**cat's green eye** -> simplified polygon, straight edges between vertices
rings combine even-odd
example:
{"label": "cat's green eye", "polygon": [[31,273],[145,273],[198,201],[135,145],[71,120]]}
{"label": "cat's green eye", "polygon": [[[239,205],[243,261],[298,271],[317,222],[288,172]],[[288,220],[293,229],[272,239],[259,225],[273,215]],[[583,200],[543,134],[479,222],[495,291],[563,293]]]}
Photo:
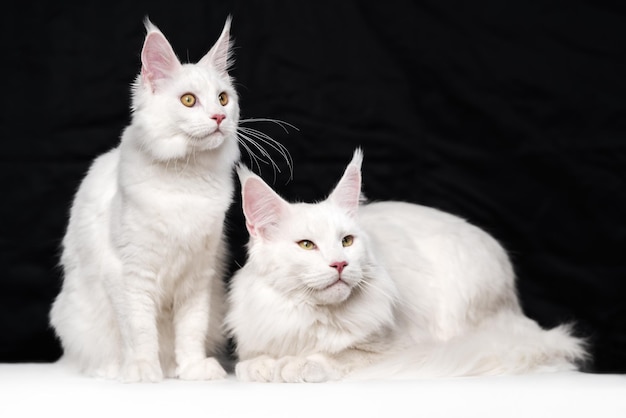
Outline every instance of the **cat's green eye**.
{"label": "cat's green eye", "polygon": [[351,235],[346,235],[342,240],[342,246],[344,247],[348,247],[352,245],[354,240],[354,237]]}
{"label": "cat's green eye", "polygon": [[219,103],[223,106],[225,106],[229,101],[228,94],[225,92],[221,92],[218,97]]}
{"label": "cat's green eye", "polygon": [[303,249],[308,250],[312,250],[316,248],[316,246],[312,241],[308,240],[302,240],[296,243]]}
{"label": "cat's green eye", "polygon": [[187,107],[193,107],[195,104],[197,99],[196,98],[192,93],[187,93],[180,97],[180,99],[181,103]]}

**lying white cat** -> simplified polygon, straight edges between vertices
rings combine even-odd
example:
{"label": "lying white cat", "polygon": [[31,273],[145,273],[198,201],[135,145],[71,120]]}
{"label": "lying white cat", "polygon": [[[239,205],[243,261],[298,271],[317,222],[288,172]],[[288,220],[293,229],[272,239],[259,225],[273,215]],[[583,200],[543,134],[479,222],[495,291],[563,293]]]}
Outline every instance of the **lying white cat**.
{"label": "lying white cat", "polygon": [[357,149],[341,180],[327,199],[318,203],[287,203],[258,177],[241,165],[238,170],[242,186],[243,208],[250,237],[247,262],[233,277],[229,294],[230,309],[226,318],[226,326],[236,343],[239,362],[236,367],[237,378],[248,381],[293,382],[318,382],[340,379],[378,378],[409,378],[512,373],[572,369],[585,357],[584,343],[573,336],[566,325],[545,331],[522,313],[516,294],[513,268],[506,253],[496,240],[480,229],[455,216],[431,208],[404,202],[381,202],[361,204],[361,151]]}

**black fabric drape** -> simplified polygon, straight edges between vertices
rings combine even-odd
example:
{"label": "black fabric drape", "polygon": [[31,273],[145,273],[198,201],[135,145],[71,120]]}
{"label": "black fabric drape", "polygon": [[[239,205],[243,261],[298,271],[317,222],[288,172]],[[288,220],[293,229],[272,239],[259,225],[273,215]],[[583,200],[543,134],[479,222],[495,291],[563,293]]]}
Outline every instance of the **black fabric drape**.
{"label": "black fabric drape", "polygon": [[[626,371],[626,80],[626,10],[614,2],[571,2],[564,4],[518,1],[455,2],[446,0],[369,2],[205,1],[172,2],[30,3],[2,15],[3,65],[0,173],[3,199],[1,206],[0,361],[53,361],[61,352],[47,324],[47,312],[62,280],[57,259],[72,197],[93,157],[117,145],[120,133],[129,120],[129,86],[139,70],[139,55],[144,35],[143,19],[147,14],[170,40],[181,59],[196,62],[215,41],[228,14],[232,14],[236,64],[233,72],[241,98],[242,118],[273,118],[293,124],[298,130],[261,122],[247,125],[270,134],[288,148],[294,160],[293,181],[286,163],[275,153],[281,172],[264,165],[261,173],[286,199],[317,200],[326,196],[357,146],[364,148],[364,193],[372,200],[400,199],[431,206],[462,216],[490,232],[509,250],[517,270],[519,293],[526,313],[546,327],[572,321],[579,335],[588,337],[594,359],[588,370],[600,372]],[[244,262],[246,235],[238,200],[229,213],[228,230],[232,255],[231,271]]]}

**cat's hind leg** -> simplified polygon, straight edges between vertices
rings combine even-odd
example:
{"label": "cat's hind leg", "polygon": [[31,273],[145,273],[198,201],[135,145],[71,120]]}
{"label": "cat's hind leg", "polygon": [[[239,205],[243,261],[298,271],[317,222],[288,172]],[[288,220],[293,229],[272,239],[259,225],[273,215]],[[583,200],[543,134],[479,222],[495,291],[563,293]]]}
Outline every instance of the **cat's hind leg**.
{"label": "cat's hind leg", "polygon": [[106,302],[106,298],[85,298],[79,289],[70,287],[59,294],[53,305],[50,315],[50,321],[61,341],[64,352],[60,362],[79,371],[85,375],[109,379],[119,379],[121,367],[121,339],[118,327],[111,308]]}

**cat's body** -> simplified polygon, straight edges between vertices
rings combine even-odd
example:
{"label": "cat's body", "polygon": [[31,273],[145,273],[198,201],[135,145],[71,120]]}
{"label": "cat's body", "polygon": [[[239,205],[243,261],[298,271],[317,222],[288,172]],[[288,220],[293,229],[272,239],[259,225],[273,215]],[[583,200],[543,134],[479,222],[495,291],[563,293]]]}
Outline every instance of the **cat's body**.
{"label": "cat's body", "polygon": [[147,36],[142,51],[142,70],[133,88],[133,119],[123,133],[119,146],[96,159],[80,186],[72,206],[61,259],[64,275],[63,286],[51,309],[50,320],[64,348],[63,360],[87,374],[127,381],[158,381],[165,377],[188,379],[212,379],[225,377],[226,372],[214,356],[221,356],[226,341],[222,329],[225,301],[223,278],[226,250],[223,233],[225,215],[232,201],[234,187],[233,168],[240,155],[237,136],[239,110],[236,92],[227,73],[229,49],[229,20],[213,48],[196,64],[181,64],[163,34],[146,20]]}
{"label": "cat's body", "polygon": [[421,377],[516,373],[538,370],[572,369],[585,356],[581,341],[571,336],[567,327],[544,330],[522,314],[516,295],[513,269],[504,249],[487,233],[457,217],[434,209],[402,202],[382,202],[359,205],[361,154],[357,152],[342,179],[327,200],[314,204],[290,204],[280,198],[260,179],[243,168],[239,169],[247,226],[251,236],[248,261],[231,280],[230,309],[226,319],[227,326],[235,340],[239,359],[236,370],[239,379],[258,381],[321,381],[337,379]]}

